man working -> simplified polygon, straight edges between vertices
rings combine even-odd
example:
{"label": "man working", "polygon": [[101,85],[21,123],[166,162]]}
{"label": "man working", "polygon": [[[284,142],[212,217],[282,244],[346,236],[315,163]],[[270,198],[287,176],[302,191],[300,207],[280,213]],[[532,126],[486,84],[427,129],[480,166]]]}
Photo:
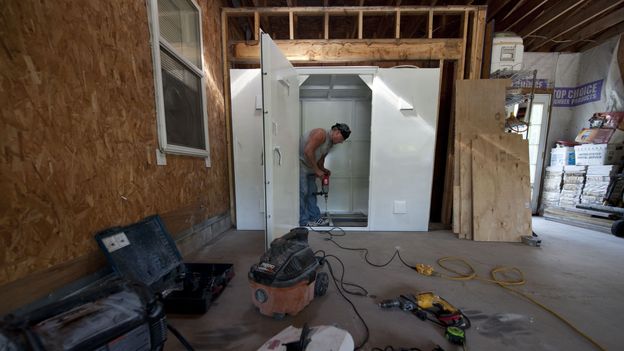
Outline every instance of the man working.
{"label": "man working", "polygon": [[322,218],[320,211],[317,205],[317,191],[316,178],[322,178],[326,173],[328,176],[332,173],[324,167],[324,162],[327,155],[335,144],[339,144],[345,141],[349,136],[351,132],[348,125],[343,123],[337,123],[328,130],[317,128],[305,133],[301,139],[300,148],[300,216],[299,225],[304,226],[320,226],[327,225],[330,221],[326,218]]}

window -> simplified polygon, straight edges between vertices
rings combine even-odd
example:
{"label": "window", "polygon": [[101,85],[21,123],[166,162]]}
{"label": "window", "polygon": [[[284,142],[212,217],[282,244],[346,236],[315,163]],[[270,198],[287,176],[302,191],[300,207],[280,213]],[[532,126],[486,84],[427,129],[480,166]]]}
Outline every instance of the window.
{"label": "window", "polygon": [[150,0],[150,25],[152,41],[159,142],[161,150],[167,153],[171,153],[204,157],[209,159],[209,151],[205,83],[203,65],[200,9],[193,0]]}

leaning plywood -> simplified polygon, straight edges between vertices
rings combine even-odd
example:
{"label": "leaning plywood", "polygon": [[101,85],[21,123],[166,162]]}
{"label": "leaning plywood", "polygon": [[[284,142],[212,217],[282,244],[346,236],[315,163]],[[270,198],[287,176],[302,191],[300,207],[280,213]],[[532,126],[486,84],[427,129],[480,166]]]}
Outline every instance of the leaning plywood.
{"label": "leaning plywood", "polygon": [[472,140],[472,168],[473,202],[473,239],[477,241],[494,241],[517,242],[521,241],[521,236],[532,234],[530,198],[531,194],[529,170],[528,142],[515,134],[483,134]]}
{"label": "leaning plywood", "polygon": [[459,207],[459,238],[472,239],[472,221],[473,217],[472,200],[471,141],[479,134],[503,133],[505,112],[504,107],[506,87],[510,85],[510,80],[458,80],[456,84],[456,142],[455,156],[458,163],[457,169],[459,180]]}

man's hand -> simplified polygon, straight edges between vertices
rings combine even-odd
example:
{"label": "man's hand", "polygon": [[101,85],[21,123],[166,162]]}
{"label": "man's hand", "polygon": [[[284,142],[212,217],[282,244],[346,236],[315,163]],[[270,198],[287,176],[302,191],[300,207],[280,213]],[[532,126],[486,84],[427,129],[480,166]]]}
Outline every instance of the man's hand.
{"label": "man's hand", "polygon": [[315,172],[316,177],[321,178],[325,175],[325,172],[323,170],[317,169]]}
{"label": "man's hand", "polygon": [[322,169],[323,171],[327,176],[331,176],[331,171],[325,168]]}

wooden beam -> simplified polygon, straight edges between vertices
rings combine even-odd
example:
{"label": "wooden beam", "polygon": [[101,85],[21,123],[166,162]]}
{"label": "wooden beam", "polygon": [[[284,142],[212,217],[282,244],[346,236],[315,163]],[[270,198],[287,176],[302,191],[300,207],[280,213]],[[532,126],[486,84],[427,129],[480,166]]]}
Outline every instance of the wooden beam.
{"label": "wooden beam", "polygon": [[576,42],[581,41],[597,34],[603,31],[624,21],[624,8],[620,8],[606,16],[594,21],[588,25],[576,32],[570,37],[564,38],[570,42],[560,44],[555,47],[556,51],[562,51],[571,46]]}
{"label": "wooden beam", "polygon": [[578,11],[557,24],[558,25],[552,27],[547,31],[539,34],[547,38],[545,39],[538,38],[528,45],[525,44],[526,51],[538,51],[549,43],[576,28],[590,22],[600,16],[607,13],[624,2],[624,0],[597,0],[582,8]]}
{"label": "wooden beam", "polygon": [[[289,60],[293,62],[352,62],[375,61],[437,60],[441,59],[450,60],[459,60],[462,56],[461,48],[462,39],[379,39],[377,40],[328,40],[275,40],[276,44]],[[232,55],[228,60],[238,63],[259,63],[259,45],[242,42],[233,42]]]}
{"label": "wooden beam", "polygon": [[429,39],[433,38],[433,11],[429,11],[428,16],[428,37]]}
{"label": "wooden beam", "polygon": [[536,32],[550,23],[556,20],[587,0],[574,0],[573,2],[565,1],[559,1],[555,2],[555,5],[545,10],[539,15],[537,17],[533,17],[531,22],[526,27],[521,29],[518,34],[524,38]]}

